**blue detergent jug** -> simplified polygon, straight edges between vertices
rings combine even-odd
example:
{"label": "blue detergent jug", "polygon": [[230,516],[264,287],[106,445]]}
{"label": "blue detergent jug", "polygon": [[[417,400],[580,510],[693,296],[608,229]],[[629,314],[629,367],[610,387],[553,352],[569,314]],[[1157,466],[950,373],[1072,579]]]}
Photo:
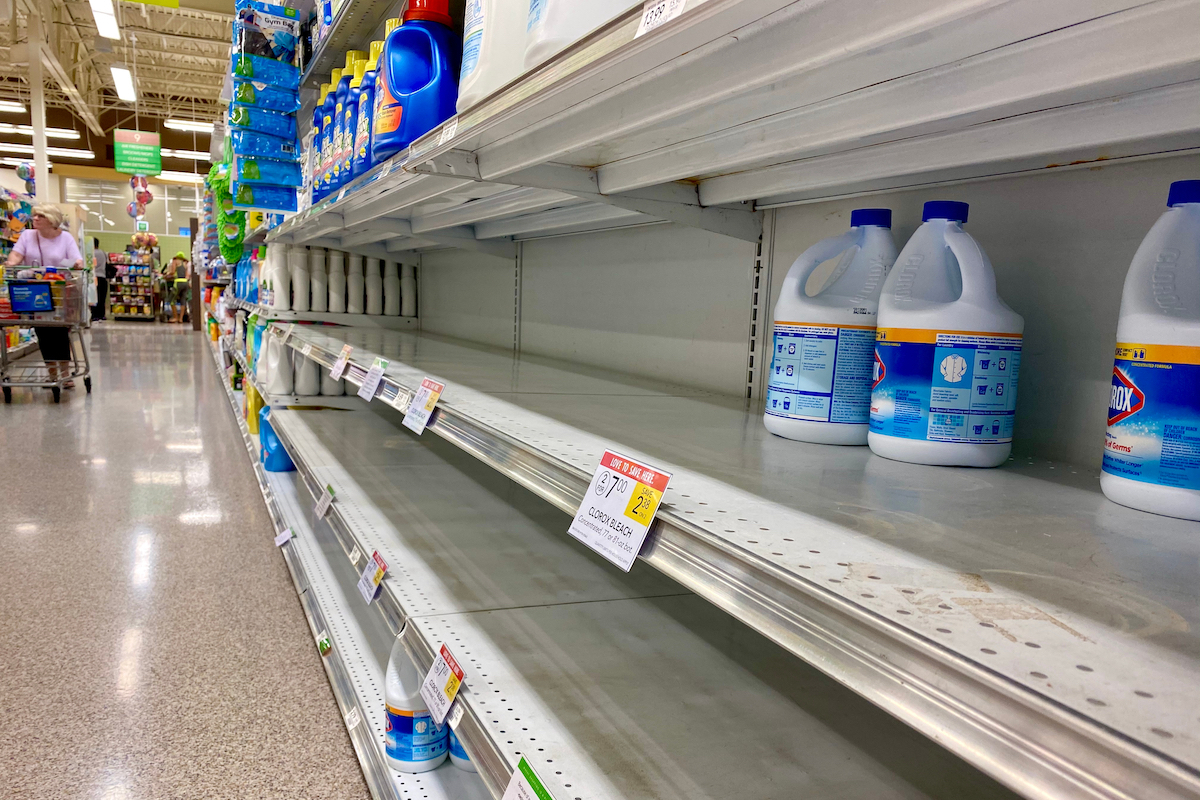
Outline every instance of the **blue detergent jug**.
{"label": "blue detergent jug", "polygon": [[388,33],[376,76],[372,153],[376,163],[386,160],[447,119],[455,113],[462,42],[452,29],[447,0],[411,0],[402,25]]}
{"label": "blue detergent jug", "polygon": [[352,160],[351,176],[354,178],[367,172],[374,164],[371,151],[371,139],[374,105],[374,90],[377,61],[369,61],[360,86],[359,106]]}
{"label": "blue detergent jug", "polygon": [[334,92],[335,99],[334,110],[334,132],[331,150],[331,162],[329,184],[330,192],[336,191],[345,183],[345,177],[341,170],[344,153],[345,129],[344,113],[347,105],[354,65],[359,58],[366,58],[362,51],[352,50],[346,52],[346,66],[338,80]]}
{"label": "blue detergent jug", "polygon": [[360,101],[361,83],[365,73],[367,61],[363,60],[355,61],[353,77],[351,79],[346,104],[343,111],[343,141],[340,158],[341,179],[343,184],[348,184],[353,176],[354,143],[357,132],[357,123]]}
{"label": "blue detergent jug", "polygon": [[314,134],[311,146],[311,155],[308,166],[311,171],[311,199],[313,204],[317,203],[322,197],[321,192],[322,188],[320,183],[321,171],[321,158],[323,134],[323,105],[327,85],[322,85],[320,97],[313,113],[313,130]]}
{"label": "blue detergent jug", "polygon": [[332,176],[332,169],[334,148],[336,101],[336,94],[335,89],[341,78],[342,73],[341,69],[334,69],[331,75],[330,89],[322,105],[323,122],[321,127],[323,131],[320,168],[321,172],[322,198],[326,197],[333,191]]}
{"label": "blue detergent jug", "polygon": [[261,449],[260,456],[264,469],[271,472],[286,472],[295,470],[295,465],[285,449],[270,423],[268,418],[271,410],[271,406],[264,406],[259,412],[259,432]]}

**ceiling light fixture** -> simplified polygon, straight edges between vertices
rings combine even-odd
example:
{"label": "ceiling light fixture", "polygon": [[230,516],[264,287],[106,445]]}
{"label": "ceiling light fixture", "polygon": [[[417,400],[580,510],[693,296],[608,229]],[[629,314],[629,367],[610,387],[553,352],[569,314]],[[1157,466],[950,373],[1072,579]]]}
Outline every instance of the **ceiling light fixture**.
{"label": "ceiling light fixture", "polygon": [[114,64],[110,67],[118,98],[123,101],[133,103],[137,101],[137,95],[134,87],[132,75],[129,69],[122,65]]}
{"label": "ceiling light fixture", "polygon": [[[80,132],[73,129],[50,127],[45,128],[47,137],[53,139],[77,140],[81,138]],[[20,135],[33,137],[34,132],[33,127],[29,125],[6,123],[0,122],[0,133],[12,133]]]}
{"label": "ceiling light fixture", "polygon": [[[91,160],[95,159],[95,154],[89,150],[55,147],[46,147],[47,156],[54,156],[64,158]],[[25,155],[34,155],[34,145],[0,142],[0,152],[15,153]]]}
{"label": "ceiling light fixture", "polygon": [[14,113],[23,114],[27,112],[25,105],[22,102],[10,100],[0,100],[0,113]]}
{"label": "ceiling light fixture", "polygon": [[204,122],[191,120],[169,119],[163,124],[166,128],[175,130],[204,133],[213,133],[214,122]]}
{"label": "ceiling light fixture", "polygon": [[165,170],[154,176],[160,180],[183,183],[198,184],[204,181],[206,176],[195,173]]}
{"label": "ceiling light fixture", "polygon": [[210,154],[206,152],[189,150],[164,149],[160,152],[163,157],[186,159],[206,162],[210,161]]}
{"label": "ceiling light fixture", "polygon": [[[0,165],[11,166],[15,167],[28,164],[30,160],[14,157],[0,157]],[[53,170],[54,165],[50,163],[49,167]]]}
{"label": "ceiling light fixture", "polygon": [[109,39],[118,40],[122,37],[116,20],[112,0],[89,0],[94,20],[100,37]]}

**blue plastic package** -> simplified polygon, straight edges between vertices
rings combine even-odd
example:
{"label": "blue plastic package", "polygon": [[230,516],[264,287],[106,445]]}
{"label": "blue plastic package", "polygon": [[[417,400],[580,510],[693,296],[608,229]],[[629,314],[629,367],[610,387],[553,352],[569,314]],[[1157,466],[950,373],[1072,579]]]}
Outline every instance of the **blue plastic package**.
{"label": "blue plastic package", "polygon": [[286,472],[295,470],[295,466],[269,421],[271,406],[264,406],[259,412],[259,431],[261,450],[260,456],[264,469],[271,472]]}
{"label": "blue plastic package", "polygon": [[232,150],[236,155],[299,162],[299,153],[297,145],[294,139],[285,139],[254,131],[244,130],[233,130],[230,134]]}
{"label": "blue plastic package", "polygon": [[232,56],[232,72],[234,79],[251,80],[298,91],[300,79],[300,70],[294,66],[269,58],[235,52]]}
{"label": "blue plastic package", "polygon": [[256,2],[252,2],[238,10],[234,26],[234,53],[268,58],[289,65],[296,65],[296,53],[300,28],[299,13],[297,9]]}
{"label": "blue plastic package", "polygon": [[230,126],[236,129],[252,130],[286,139],[294,140],[296,136],[296,119],[294,115],[284,114],[234,103],[231,107],[228,115]]}
{"label": "blue plastic package", "polygon": [[233,101],[240,104],[282,113],[294,113],[300,109],[301,103],[298,92],[259,82],[239,81],[234,84]]}
{"label": "blue plastic package", "polygon": [[260,159],[235,156],[235,175],[238,182],[244,184],[270,184],[284,186],[303,186],[303,177],[300,163],[265,159]]}
{"label": "blue plastic package", "polygon": [[235,208],[287,212],[293,212],[297,210],[298,193],[296,187],[261,184],[248,184],[235,181],[231,185]]}

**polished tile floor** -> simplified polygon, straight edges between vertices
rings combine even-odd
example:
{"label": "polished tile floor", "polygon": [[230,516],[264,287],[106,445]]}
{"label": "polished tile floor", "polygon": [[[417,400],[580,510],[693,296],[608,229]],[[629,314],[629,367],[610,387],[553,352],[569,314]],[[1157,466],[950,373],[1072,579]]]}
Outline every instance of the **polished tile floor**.
{"label": "polished tile floor", "polygon": [[6,798],[366,798],[367,792],[283,560],[271,544],[271,526],[235,423],[202,335],[180,326],[104,322],[90,334],[94,392],[67,391],[57,407],[46,390],[15,389],[12,406],[0,406],[0,623],[0,795]]}

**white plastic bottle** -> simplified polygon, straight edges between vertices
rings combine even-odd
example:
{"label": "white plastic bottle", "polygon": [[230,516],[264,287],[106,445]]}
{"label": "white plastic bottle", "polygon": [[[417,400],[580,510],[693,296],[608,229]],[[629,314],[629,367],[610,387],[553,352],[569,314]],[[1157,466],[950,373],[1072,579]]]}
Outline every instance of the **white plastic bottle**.
{"label": "white plastic bottle", "polygon": [[346,287],[347,291],[346,312],[353,314],[365,314],[365,280],[363,264],[363,259],[361,255],[350,253],[347,257],[347,266]]}
{"label": "white plastic bottle", "polygon": [[321,385],[319,366],[317,362],[304,356],[298,352],[293,352],[293,359],[295,363],[293,393],[300,396],[314,396],[319,394]]}
{"label": "white plastic bottle", "polygon": [[345,255],[342,251],[330,250],[328,254],[328,301],[327,310],[331,313],[345,313],[346,309],[345,301],[346,295],[346,277],[344,263]]}
{"label": "white plastic bottle", "polygon": [[1005,462],[1011,450],[1023,327],[1023,319],[998,297],[993,267],[976,241],[960,227],[967,221],[967,203],[933,200],[924,204],[923,223],[904,247],[884,285],[879,304],[868,443],[874,453],[895,460],[924,464],[993,467]]}
{"label": "white plastic bottle", "polygon": [[[898,253],[891,232],[890,209],[856,209],[851,214],[851,229],[845,234],[818,242],[799,256],[787,273],[774,312],[774,336],[764,417],[765,428],[777,435],[796,440],[839,445],[866,445],[868,432],[876,316],[880,291]],[[817,266],[839,254],[843,255],[819,293],[809,297],[805,287]]]}
{"label": "white plastic bottle", "polygon": [[272,308],[279,310],[289,310],[291,303],[291,275],[288,262],[292,250],[285,244],[279,244],[274,246],[277,250],[273,272],[272,301]]}
{"label": "white plastic bottle", "polygon": [[314,312],[326,312],[328,307],[328,281],[327,254],[324,248],[315,247],[310,250],[309,268],[310,272],[310,310]]}
{"label": "white plastic bottle", "polygon": [[1168,196],[1168,210],[1158,219],[1137,250],[1125,280],[1120,311],[1100,488],[1109,499],[1126,506],[1173,517],[1200,521],[1200,180],[1172,182]]}
{"label": "white plastic bottle", "polygon": [[408,656],[399,638],[393,644],[386,672],[385,695],[387,723],[386,728],[385,751],[388,762],[393,768],[406,773],[420,773],[436,768],[446,759],[448,726],[438,728],[430,715],[419,691],[422,677]]}
{"label": "white plastic bottle", "polygon": [[457,109],[460,113],[518,76],[523,72],[526,32],[529,15],[529,0],[467,0],[465,8],[462,63],[460,74]]}
{"label": "white plastic bottle", "polygon": [[293,350],[282,342],[281,338],[268,332],[263,335],[268,341],[267,351],[268,367],[267,383],[266,388],[269,395],[291,394],[293,390],[293,368],[290,355]]}
{"label": "white plastic bottle", "polygon": [[417,312],[417,286],[414,266],[405,262],[401,267],[400,287],[401,301],[401,316],[408,317],[415,317]]}
{"label": "white plastic bottle", "polygon": [[365,293],[366,297],[365,312],[370,315],[381,315],[383,310],[383,281],[380,269],[380,259],[367,256],[365,260]]}
{"label": "white plastic bottle", "polygon": [[295,311],[307,311],[309,307],[309,293],[310,279],[309,262],[310,254],[304,249],[296,245],[290,249],[288,255],[288,265],[290,276],[290,288],[292,293],[291,306]]}
{"label": "white plastic bottle", "polygon": [[340,379],[334,380],[330,375],[329,371],[324,369],[320,369],[320,396],[341,396],[345,394],[345,386],[344,379]]}
{"label": "white plastic bottle", "polygon": [[383,287],[384,308],[382,314],[390,316],[399,316],[401,311],[401,286],[398,263],[389,261],[384,264]]}
{"label": "white plastic bottle", "polygon": [[639,3],[634,0],[529,0],[527,23],[527,38],[524,57],[524,66],[527,70],[550,58],[588,33]]}
{"label": "white plastic bottle", "polygon": [[465,771],[472,772],[477,772],[476,768],[458,739],[451,728],[448,737],[448,749],[449,757],[453,765]]}

